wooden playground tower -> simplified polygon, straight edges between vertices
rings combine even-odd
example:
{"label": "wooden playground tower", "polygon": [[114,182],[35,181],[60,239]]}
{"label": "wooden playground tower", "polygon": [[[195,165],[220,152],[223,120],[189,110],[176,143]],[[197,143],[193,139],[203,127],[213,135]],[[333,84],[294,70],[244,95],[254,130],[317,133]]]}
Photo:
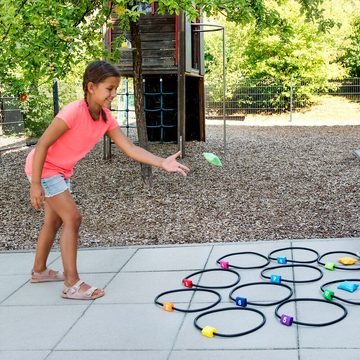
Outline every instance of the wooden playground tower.
{"label": "wooden playground tower", "polygon": [[[193,24],[187,20],[184,11],[177,15],[156,15],[156,2],[144,8],[146,14],[141,16],[139,21],[142,47],[142,65],[144,84],[144,93],[145,115],[149,141],[177,143],[184,155],[184,141],[205,141],[205,112],[204,89],[204,46],[203,33],[199,32],[200,27],[195,24],[201,22],[198,18]],[[133,78],[133,65],[132,60],[133,52],[131,47],[122,47],[119,61],[117,65],[122,77]],[[105,40],[107,47],[111,50],[111,44],[118,36],[123,35],[123,30],[119,28],[116,17],[113,18],[114,28],[107,30]],[[130,33],[125,33],[126,39],[130,40]]]}

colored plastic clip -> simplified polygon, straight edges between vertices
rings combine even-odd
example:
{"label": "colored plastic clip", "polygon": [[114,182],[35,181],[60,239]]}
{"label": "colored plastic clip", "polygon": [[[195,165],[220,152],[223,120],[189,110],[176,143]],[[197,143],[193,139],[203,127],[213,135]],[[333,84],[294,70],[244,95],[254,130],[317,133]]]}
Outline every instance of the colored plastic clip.
{"label": "colored plastic clip", "polygon": [[247,298],[240,297],[236,297],[235,302],[237,303],[235,304],[241,307],[246,307],[247,305]]}
{"label": "colored plastic clip", "polygon": [[332,301],[334,296],[334,292],[328,289],[325,289],[323,293],[324,298],[330,301]]}
{"label": "colored plastic clip", "polygon": [[293,322],[293,317],[290,316],[285,314],[282,314],[280,320],[281,324],[288,326],[291,326]]}
{"label": "colored plastic clip", "polygon": [[277,257],[277,263],[282,264],[287,264],[287,258],[285,257]]}
{"label": "colored plastic clip", "polygon": [[334,270],[336,265],[335,264],[335,263],[330,262],[326,262],[325,264],[325,268],[328,270],[332,271]]}
{"label": "colored plastic clip", "polygon": [[185,287],[192,288],[193,285],[192,280],[188,279],[183,279],[183,284]]}
{"label": "colored plastic clip", "polygon": [[213,327],[209,326],[205,326],[202,330],[201,332],[202,334],[203,335],[207,337],[213,337],[215,332],[216,332],[216,329]]}
{"label": "colored plastic clip", "polygon": [[164,310],[169,312],[173,312],[174,310],[174,304],[170,302],[164,302],[163,307]]}
{"label": "colored plastic clip", "polygon": [[224,260],[220,260],[220,267],[226,269],[230,268],[229,267],[229,262]]}
{"label": "colored plastic clip", "polygon": [[271,275],[270,280],[271,283],[276,283],[280,284],[281,282],[281,276],[279,275]]}

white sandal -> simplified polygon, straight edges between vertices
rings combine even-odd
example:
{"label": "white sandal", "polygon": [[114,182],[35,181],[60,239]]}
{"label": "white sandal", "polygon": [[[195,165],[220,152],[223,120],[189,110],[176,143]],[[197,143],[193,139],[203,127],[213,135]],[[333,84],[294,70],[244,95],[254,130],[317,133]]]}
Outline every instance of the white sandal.
{"label": "white sandal", "polygon": [[[84,284],[84,282],[80,280],[77,283],[70,287],[64,286],[63,291],[62,289],[61,297],[66,299],[87,300],[93,300],[101,297],[105,295],[104,289],[100,289],[95,287],[90,287],[88,290],[84,291],[80,289],[82,284]],[[98,295],[94,295],[94,294],[96,290],[100,290],[100,292]]]}
{"label": "white sandal", "polygon": [[60,281],[64,281],[64,276],[61,272],[50,269],[46,269],[45,271],[39,272],[32,271],[31,274],[31,281],[32,283],[49,282]]}

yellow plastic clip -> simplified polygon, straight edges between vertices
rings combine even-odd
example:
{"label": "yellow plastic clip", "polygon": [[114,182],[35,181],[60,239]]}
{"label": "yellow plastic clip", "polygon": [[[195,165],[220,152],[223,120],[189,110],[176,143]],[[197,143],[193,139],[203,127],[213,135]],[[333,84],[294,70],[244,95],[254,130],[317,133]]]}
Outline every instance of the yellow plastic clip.
{"label": "yellow plastic clip", "polygon": [[213,327],[209,326],[205,326],[202,330],[202,335],[206,336],[207,337],[213,337],[215,332],[216,332],[216,329]]}
{"label": "yellow plastic clip", "polygon": [[165,311],[172,312],[174,311],[174,304],[170,302],[164,302],[163,307]]}

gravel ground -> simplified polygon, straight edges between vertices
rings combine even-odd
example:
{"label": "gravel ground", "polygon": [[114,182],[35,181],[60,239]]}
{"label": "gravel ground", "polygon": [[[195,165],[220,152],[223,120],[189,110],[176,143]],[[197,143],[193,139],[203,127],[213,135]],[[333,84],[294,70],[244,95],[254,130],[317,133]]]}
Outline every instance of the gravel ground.
{"label": "gravel ground", "polygon": [[[228,126],[228,149],[226,157],[223,153],[223,140],[222,125],[209,125],[207,129],[207,143],[192,142],[186,144],[186,157],[181,161],[192,170],[187,178],[154,169],[154,185],[152,189],[145,189],[142,184],[139,165],[114,149],[111,161],[102,161],[102,147],[101,143],[76,166],[72,183],[73,195],[83,215],[80,237],[80,247],[88,247],[150,244],[172,244],[258,240],[347,237],[360,237],[360,218],[359,214],[360,192],[359,183],[360,163],[353,152],[359,148],[360,126],[323,126],[319,127],[277,126],[272,127]],[[31,249],[35,247],[37,234],[42,222],[42,213],[34,211],[28,200],[29,185],[23,171],[23,165],[30,148],[24,147],[2,153],[0,173],[0,250]],[[151,145],[151,151],[162,156],[168,156],[176,151],[176,145]],[[223,167],[215,167],[206,162],[202,155],[204,151],[216,153],[222,158]]]}

